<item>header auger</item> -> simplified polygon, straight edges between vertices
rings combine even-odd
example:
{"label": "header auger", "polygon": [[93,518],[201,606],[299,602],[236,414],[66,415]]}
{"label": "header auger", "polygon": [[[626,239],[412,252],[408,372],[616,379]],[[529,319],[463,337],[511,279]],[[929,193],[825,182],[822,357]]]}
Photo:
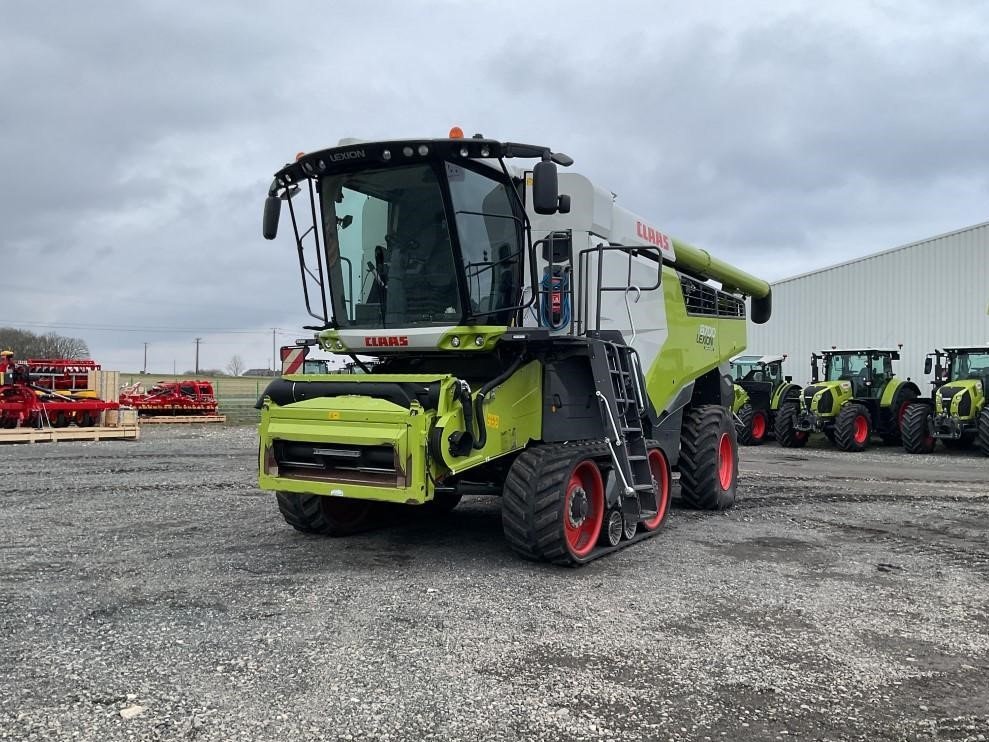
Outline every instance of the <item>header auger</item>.
{"label": "header auger", "polygon": [[[263,234],[273,240],[284,202],[295,234],[305,304],[320,346],[330,353],[376,358],[365,374],[293,374],[272,382],[261,401],[259,484],[275,492],[284,519],[300,531],[341,536],[376,525],[402,507],[451,510],[464,494],[501,494],[503,530],[512,548],[527,559],[580,564],[657,533],[668,513],[673,469],[679,469],[681,497],[693,507],[716,510],[733,506],[737,483],[737,444],[731,414],[732,387],[728,360],[745,349],[745,296],[752,297],[752,318],[766,322],[771,312],[769,284],[671,237],[616,204],[614,195],[580,175],[556,172],[571,159],[546,148],[475,137],[346,143],[300,157],[276,173],[265,206]],[[529,171],[508,164],[517,159],[536,160]]]}

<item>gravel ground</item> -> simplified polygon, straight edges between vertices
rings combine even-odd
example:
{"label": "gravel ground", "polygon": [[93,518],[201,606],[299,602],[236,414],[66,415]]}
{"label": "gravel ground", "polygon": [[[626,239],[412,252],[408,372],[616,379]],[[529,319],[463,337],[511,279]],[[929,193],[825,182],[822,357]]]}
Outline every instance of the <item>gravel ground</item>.
{"label": "gravel ground", "polygon": [[441,519],[415,518],[389,529],[340,540],[302,536],[282,523],[272,496],[255,488],[253,428],[175,428],[146,429],[141,441],[0,447],[0,739],[391,740],[787,740],[983,740],[989,738],[989,550],[989,461],[971,452],[913,458],[891,448],[853,456],[818,447],[791,452],[772,445],[742,451],[743,503],[725,515],[676,510],[659,536],[577,570],[534,565],[517,559],[502,540],[497,499],[475,498]]}

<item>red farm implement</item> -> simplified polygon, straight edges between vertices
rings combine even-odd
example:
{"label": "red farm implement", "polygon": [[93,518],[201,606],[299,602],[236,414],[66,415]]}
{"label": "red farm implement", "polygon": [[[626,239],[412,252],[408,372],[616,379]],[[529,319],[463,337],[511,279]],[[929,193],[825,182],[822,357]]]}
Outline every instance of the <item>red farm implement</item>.
{"label": "red farm implement", "polygon": [[105,402],[86,392],[64,392],[52,391],[34,384],[15,382],[10,379],[11,374],[4,374],[4,382],[0,387],[0,427],[6,428],[27,427],[46,427],[61,428],[73,424],[83,428],[99,425],[101,412],[118,408],[119,404],[115,402]]}
{"label": "red farm implement", "polygon": [[120,403],[137,409],[139,415],[149,416],[170,415],[216,415],[218,405],[212,384],[208,381],[188,380],[170,382],[161,381],[145,391],[140,383],[121,388]]}
{"label": "red farm implement", "polygon": [[30,359],[17,363],[26,367],[31,383],[53,390],[84,390],[89,388],[89,373],[101,369],[101,365],[90,359]]}

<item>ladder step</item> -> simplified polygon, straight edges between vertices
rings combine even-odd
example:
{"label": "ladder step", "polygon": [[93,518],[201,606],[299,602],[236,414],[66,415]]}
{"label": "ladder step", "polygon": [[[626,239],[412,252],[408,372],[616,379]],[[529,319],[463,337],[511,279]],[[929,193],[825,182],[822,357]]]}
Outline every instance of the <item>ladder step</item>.
{"label": "ladder step", "polygon": [[623,427],[621,428],[622,432],[637,432],[641,433],[643,428],[639,427]]}
{"label": "ladder step", "polygon": [[629,461],[645,461],[649,458],[645,455],[638,455],[632,454],[627,457]]}
{"label": "ladder step", "polygon": [[644,492],[649,491],[649,492],[653,491],[653,484],[638,484],[634,485],[633,489],[638,492]]}

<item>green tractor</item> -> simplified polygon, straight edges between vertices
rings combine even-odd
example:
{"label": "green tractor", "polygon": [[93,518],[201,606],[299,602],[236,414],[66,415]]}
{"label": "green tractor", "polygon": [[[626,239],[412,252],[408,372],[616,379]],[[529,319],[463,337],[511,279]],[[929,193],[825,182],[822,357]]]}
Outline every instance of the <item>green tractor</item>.
{"label": "green tractor", "polygon": [[[873,434],[878,433],[886,444],[899,444],[901,425],[910,403],[920,397],[920,389],[911,381],[898,379],[893,373],[893,362],[900,359],[899,349],[835,349],[812,355],[812,384],[803,389],[799,401],[785,402],[777,416],[775,430],[778,442],[785,447],[803,447],[812,433],[821,432],[839,449],[845,451],[863,451],[868,447]],[[821,376],[819,364],[823,364],[823,382]]]}
{"label": "green tractor", "polygon": [[557,172],[573,160],[542,146],[452,136],[447,139],[352,141],[301,156],[277,172],[264,205],[263,235],[274,240],[282,208],[289,210],[314,342],[325,352],[351,357],[367,374],[290,374],[271,382],[260,399],[259,486],[273,491],[285,522],[304,533],[343,536],[393,521],[413,511],[443,513],[471,494],[501,496],[501,525],[510,548],[526,559],[578,565],[657,534],[666,519],[672,494],[672,471],[679,470],[680,498],[697,509],[724,510],[735,503],[738,467],[729,359],[745,350],[746,313],[757,323],[770,319],[771,295],[768,283],[673,238],[616,204],[614,194],[581,175]]}
{"label": "green tractor", "polygon": [[788,401],[799,401],[800,387],[792,382],[792,376],[783,376],[782,365],[787,355],[744,355],[734,358],[731,363],[734,378],[735,396],[733,408],[736,418],[736,428],[739,442],[744,445],[759,445],[773,432],[777,415],[782,405]]}
{"label": "green tractor", "polygon": [[924,373],[929,374],[934,371],[932,395],[930,399],[918,400],[909,406],[903,418],[902,441],[904,449],[911,453],[931,453],[939,438],[948,449],[966,448],[976,441],[982,453],[989,457],[989,408],[986,391],[989,386],[989,345],[981,346],[949,347],[927,355]]}

